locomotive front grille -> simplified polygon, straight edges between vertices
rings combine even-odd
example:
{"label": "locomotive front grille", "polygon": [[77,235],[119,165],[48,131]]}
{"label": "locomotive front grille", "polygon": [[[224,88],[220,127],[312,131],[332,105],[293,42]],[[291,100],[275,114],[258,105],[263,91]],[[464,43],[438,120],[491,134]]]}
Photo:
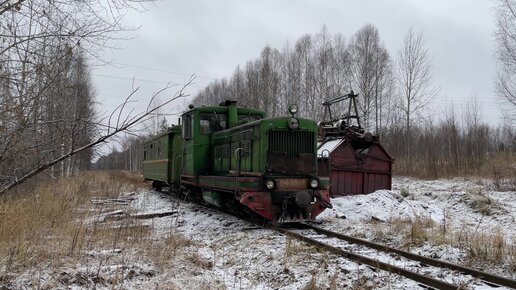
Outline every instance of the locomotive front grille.
{"label": "locomotive front grille", "polygon": [[311,174],[315,173],[315,133],[307,131],[277,131],[271,130],[269,133],[269,144],[267,168],[269,172],[284,174]]}
{"label": "locomotive front grille", "polygon": [[290,157],[297,157],[301,153],[315,153],[314,142],[315,137],[313,132],[299,131],[269,131],[269,150],[285,153]]}

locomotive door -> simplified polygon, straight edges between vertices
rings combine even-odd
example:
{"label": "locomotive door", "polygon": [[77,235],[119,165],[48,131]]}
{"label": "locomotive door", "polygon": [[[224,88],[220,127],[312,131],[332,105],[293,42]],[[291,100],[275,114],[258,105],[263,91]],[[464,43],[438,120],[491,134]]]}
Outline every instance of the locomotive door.
{"label": "locomotive door", "polygon": [[168,165],[169,172],[168,177],[169,175],[169,183],[179,183],[180,176],[182,168],[182,140],[181,136],[180,131],[169,134],[169,152],[168,156],[169,160],[169,167]]}

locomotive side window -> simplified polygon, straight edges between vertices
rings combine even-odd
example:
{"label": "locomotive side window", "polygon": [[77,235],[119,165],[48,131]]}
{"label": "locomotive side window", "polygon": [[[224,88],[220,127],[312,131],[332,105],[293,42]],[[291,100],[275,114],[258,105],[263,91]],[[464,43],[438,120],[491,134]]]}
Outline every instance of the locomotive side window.
{"label": "locomotive side window", "polygon": [[192,123],[192,115],[190,114],[186,115],[183,115],[183,132],[182,130],[183,137],[184,139],[188,139],[192,137],[193,128]]}
{"label": "locomotive side window", "polygon": [[200,129],[202,134],[207,134],[215,132],[222,130],[226,128],[227,120],[227,116],[228,115],[214,112],[206,112],[204,113],[200,113]]}

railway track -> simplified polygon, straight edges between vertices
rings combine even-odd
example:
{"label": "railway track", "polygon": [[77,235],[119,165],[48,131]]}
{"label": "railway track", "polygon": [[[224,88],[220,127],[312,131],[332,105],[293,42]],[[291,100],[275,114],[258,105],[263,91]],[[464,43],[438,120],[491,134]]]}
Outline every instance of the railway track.
{"label": "railway track", "polygon": [[[268,225],[265,227],[274,230],[317,247],[321,248],[359,263],[406,277],[417,282],[436,289],[465,289],[463,285],[457,285],[438,278],[431,277],[427,274],[422,274],[420,270],[418,272],[394,265],[399,263],[388,263],[359,254],[352,250],[343,249],[341,245],[332,245],[326,241],[321,240],[335,239],[341,242],[343,241],[348,245],[353,244],[397,256],[395,259],[405,259],[405,261],[416,261],[419,265],[419,270],[423,267],[434,267],[447,269],[460,273],[457,275],[467,275],[471,276],[470,281],[476,279],[480,280],[485,284],[494,287],[499,287],[503,286],[516,289],[516,280],[511,279],[443,261],[423,256],[393,248],[328,230],[306,223],[295,223],[296,229],[294,230],[274,225]],[[311,232],[307,234],[299,231],[303,231],[310,230]],[[319,236],[314,238],[314,234]]]}
{"label": "railway track", "polygon": [[[465,279],[468,284],[477,280],[482,282],[486,286],[490,286],[495,288],[504,286],[509,288],[516,289],[516,281],[508,278],[447,262],[408,252],[362,239],[331,231],[321,228],[310,223],[292,223],[289,228],[284,227],[272,224],[268,222],[258,221],[247,216],[239,216],[229,212],[216,208],[210,207],[202,207],[204,208],[236,216],[241,219],[262,228],[269,229],[291,237],[359,263],[405,277],[426,286],[437,289],[468,289],[464,283],[458,285],[438,278],[432,277],[424,273],[423,269],[427,267],[433,267],[455,271],[454,275],[450,273],[447,278],[468,275],[470,276]],[[350,249],[349,245],[355,245],[387,254],[396,255],[389,260],[403,260],[417,264],[415,268],[420,271],[410,270],[407,267],[402,267],[395,265],[400,263],[390,263],[371,258],[371,255],[358,254],[354,249]],[[333,239],[332,243],[327,241]]]}

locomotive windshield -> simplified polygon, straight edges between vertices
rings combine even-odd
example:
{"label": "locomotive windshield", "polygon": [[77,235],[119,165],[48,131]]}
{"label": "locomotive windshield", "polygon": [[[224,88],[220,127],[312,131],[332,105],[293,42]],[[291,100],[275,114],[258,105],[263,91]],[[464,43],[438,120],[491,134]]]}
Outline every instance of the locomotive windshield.
{"label": "locomotive windshield", "polygon": [[199,114],[201,133],[204,134],[208,134],[219,131],[225,129],[226,129],[227,123],[227,115],[222,113],[210,112],[204,112]]}
{"label": "locomotive windshield", "polygon": [[240,121],[244,120],[248,122],[256,121],[257,120],[261,120],[262,118],[262,116],[257,114],[253,114],[249,113],[250,114],[239,114],[238,116],[238,120]]}

